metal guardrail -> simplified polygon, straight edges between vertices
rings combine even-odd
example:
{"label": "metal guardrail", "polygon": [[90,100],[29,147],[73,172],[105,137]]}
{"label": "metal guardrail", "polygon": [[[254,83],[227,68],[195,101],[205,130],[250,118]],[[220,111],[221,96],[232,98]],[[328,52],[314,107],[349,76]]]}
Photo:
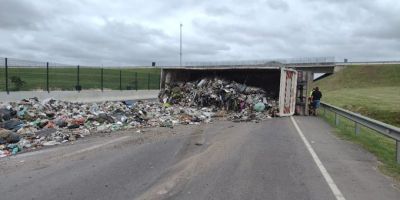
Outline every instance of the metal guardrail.
{"label": "metal guardrail", "polygon": [[360,125],[364,126],[373,130],[396,141],[396,157],[397,163],[400,163],[400,128],[381,122],[361,115],[341,108],[325,103],[321,103],[321,107],[324,108],[324,112],[325,114],[325,109],[335,113],[335,125],[339,125],[340,121],[339,120],[338,115],[346,118],[354,122],[355,124],[355,132],[358,136],[359,135],[360,129]]}

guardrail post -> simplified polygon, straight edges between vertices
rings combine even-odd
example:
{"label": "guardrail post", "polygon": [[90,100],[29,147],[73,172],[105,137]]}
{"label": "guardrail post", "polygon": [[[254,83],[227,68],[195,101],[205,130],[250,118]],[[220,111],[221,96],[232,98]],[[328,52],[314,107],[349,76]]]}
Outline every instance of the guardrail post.
{"label": "guardrail post", "polygon": [[46,87],[48,94],[50,92],[49,85],[49,62],[47,62],[46,65]]}
{"label": "guardrail post", "polygon": [[323,116],[326,117],[326,109],[327,108],[323,107]]}
{"label": "guardrail post", "polygon": [[355,134],[358,136],[360,133],[360,126],[356,121],[355,123]]}
{"label": "guardrail post", "polygon": [[5,81],[6,91],[8,95],[9,93],[8,78],[8,58],[5,58]]}
{"label": "guardrail post", "polygon": [[340,122],[339,123],[339,118],[336,112],[335,114],[335,125],[338,126]]}
{"label": "guardrail post", "polygon": [[359,124],[356,122],[354,122],[354,130],[357,136],[360,135],[360,124]]}
{"label": "guardrail post", "polygon": [[396,159],[398,164],[400,164],[400,141],[396,140]]}

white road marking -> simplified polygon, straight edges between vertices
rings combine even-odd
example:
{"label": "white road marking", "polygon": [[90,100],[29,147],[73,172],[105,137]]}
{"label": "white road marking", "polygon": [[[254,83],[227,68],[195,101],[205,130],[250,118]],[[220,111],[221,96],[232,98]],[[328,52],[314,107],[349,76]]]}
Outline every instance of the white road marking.
{"label": "white road marking", "polygon": [[[73,156],[79,154],[97,149],[107,145],[127,139],[132,136],[124,136],[122,137],[117,138],[113,140],[112,140],[99,144],[86,148],[76,151],[62,155],[60,156],[63,157],[68,157]],[[12,159],[36,156],[42,154],[46,154],[59,150],[56,145],[55,147],[47,149],[31,152],[29,152],[21,154],[18,154],[15,156],[9,158]]]}
{"label": "white road marking", "polygon": [[296,122],[292,116],[291,115],[291,120],[300,136],[309,152],[313,158],[316,164],[330,188],[337,200],[345,200],[345,198],[335,183],[326,169],[317,155],[308,141],[301,130]]}
{"label": "white road marking", "polygon": [[[91,151],[104,146],[110,144],[124,140],[133,136],[122,136],[124,137],[117,138],[113,140],[107,141],[107,142],[96,145],[83,149],[73,152],[63,155],[60,156],[62,157],[69,157],[74,155],[83,153],[89,151]],[[6,157],[11,159],[29,157],[56,151],[59,150],[56,145],[55,147],[47,149],[40,150],[32,152],[30,152],[19,154],[16,155],[11,157]],[[199,135],[206,135],[206,133],[201,133],[201,134],[181,135],[175,135],[172,137],[168,136],[164,136],[159,138],[153,139],[152,142],[146,142],[142,144],[145,144],[167,140],[171,140],[175,138],[180,138],[193,137]],[[141,138],[140,136],[139,139]]]}
{"label": "white road marking", "polygon": [[72,156],[86,152],[88,152],[102,147],[107,145],[121,141],[123,141],[127,139],[132,136],[126,136],[118,138],[117,138],[113,140],[108,141],[104,143],[96,145],[83,149],[67,154],[66,154],[61,157],[68,157]]}

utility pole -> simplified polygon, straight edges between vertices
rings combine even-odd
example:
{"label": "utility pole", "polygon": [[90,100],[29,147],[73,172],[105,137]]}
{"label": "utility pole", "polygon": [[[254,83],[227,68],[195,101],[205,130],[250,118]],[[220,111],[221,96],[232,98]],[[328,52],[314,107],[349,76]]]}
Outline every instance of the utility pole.
{"label": "utility pole", "polygon": [[182,29],[183,25],[181,22],[180,27],[180,68],[182,65]]}

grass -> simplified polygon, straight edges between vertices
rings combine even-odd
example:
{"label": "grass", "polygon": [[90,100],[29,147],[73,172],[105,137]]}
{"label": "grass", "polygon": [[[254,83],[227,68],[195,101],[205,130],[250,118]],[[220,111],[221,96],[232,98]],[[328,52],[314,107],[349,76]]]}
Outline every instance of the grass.
{"label": "grass", "polygon": [[[372,130],[365,127],[360,127],[360,134],[358,135],[355,134],[355,127],[354,122],[339,116],[340,122],[336,129],[335,133],[342,139],[348,140],[360,145],[364,148],[370,152],[375,155],[380,163],[378,167],[385,174],[392,177],[397,181],[400,181],[400,164],[397,164],[396,159],[396,145],[395,140],[391,139],[379,134]],[[335,122],[334,113],[326,111],[325,115],[320,115],[329,123],[335,127]]]}
{"label": "grass", "polygon": [[323,97],[323,101],[361,114],[384,122],[390,124],[400,127],[400,87],[375,87],[373,88],[346,88],[339,90],[329,91],[325,92],[325,97]]}
{"label": "grass", "polygon": [[323,93],[323,97],[322,101],[338,106],[387,123],[400,127],[400,65],[387,65],[383,66],[356,66],[348,67],[343,70],[336,73],[331,76],[314,83],[314,86],[319,86]]}
{"label": "grass", "polygon": [[[104,89],[112,89],[116,90],[120,89],[120,70],[121,72],[121,89],[159,89],[160,69],[104,69],[103,74],[103,85]],[[9,86],[10,90],[17,90],[14,84],[9,81],[12,76],[19,76],[25,83],[19,90],[25,91],[32,90],[46,90],[46,68],[8,68]],[[49,86],[50,90],[74,90],[77,83],[77,68],[49,68]],[[80,68],[79,78],[82,89],[101,89],[101,68]],[[6,91],[5,82],[5,68],[0,68],[0,91]],[[137,87],[135,83],[135,76],[137,76]]]}
{"label": "grass", "polygon": [[317,85],[327,91],[341,90],[347,88],[366,88],[381,87],[400,86],[400,65],[373,65],[369,66],[350,66],[340,71],[334,73],[333,75],[316,82]]}

